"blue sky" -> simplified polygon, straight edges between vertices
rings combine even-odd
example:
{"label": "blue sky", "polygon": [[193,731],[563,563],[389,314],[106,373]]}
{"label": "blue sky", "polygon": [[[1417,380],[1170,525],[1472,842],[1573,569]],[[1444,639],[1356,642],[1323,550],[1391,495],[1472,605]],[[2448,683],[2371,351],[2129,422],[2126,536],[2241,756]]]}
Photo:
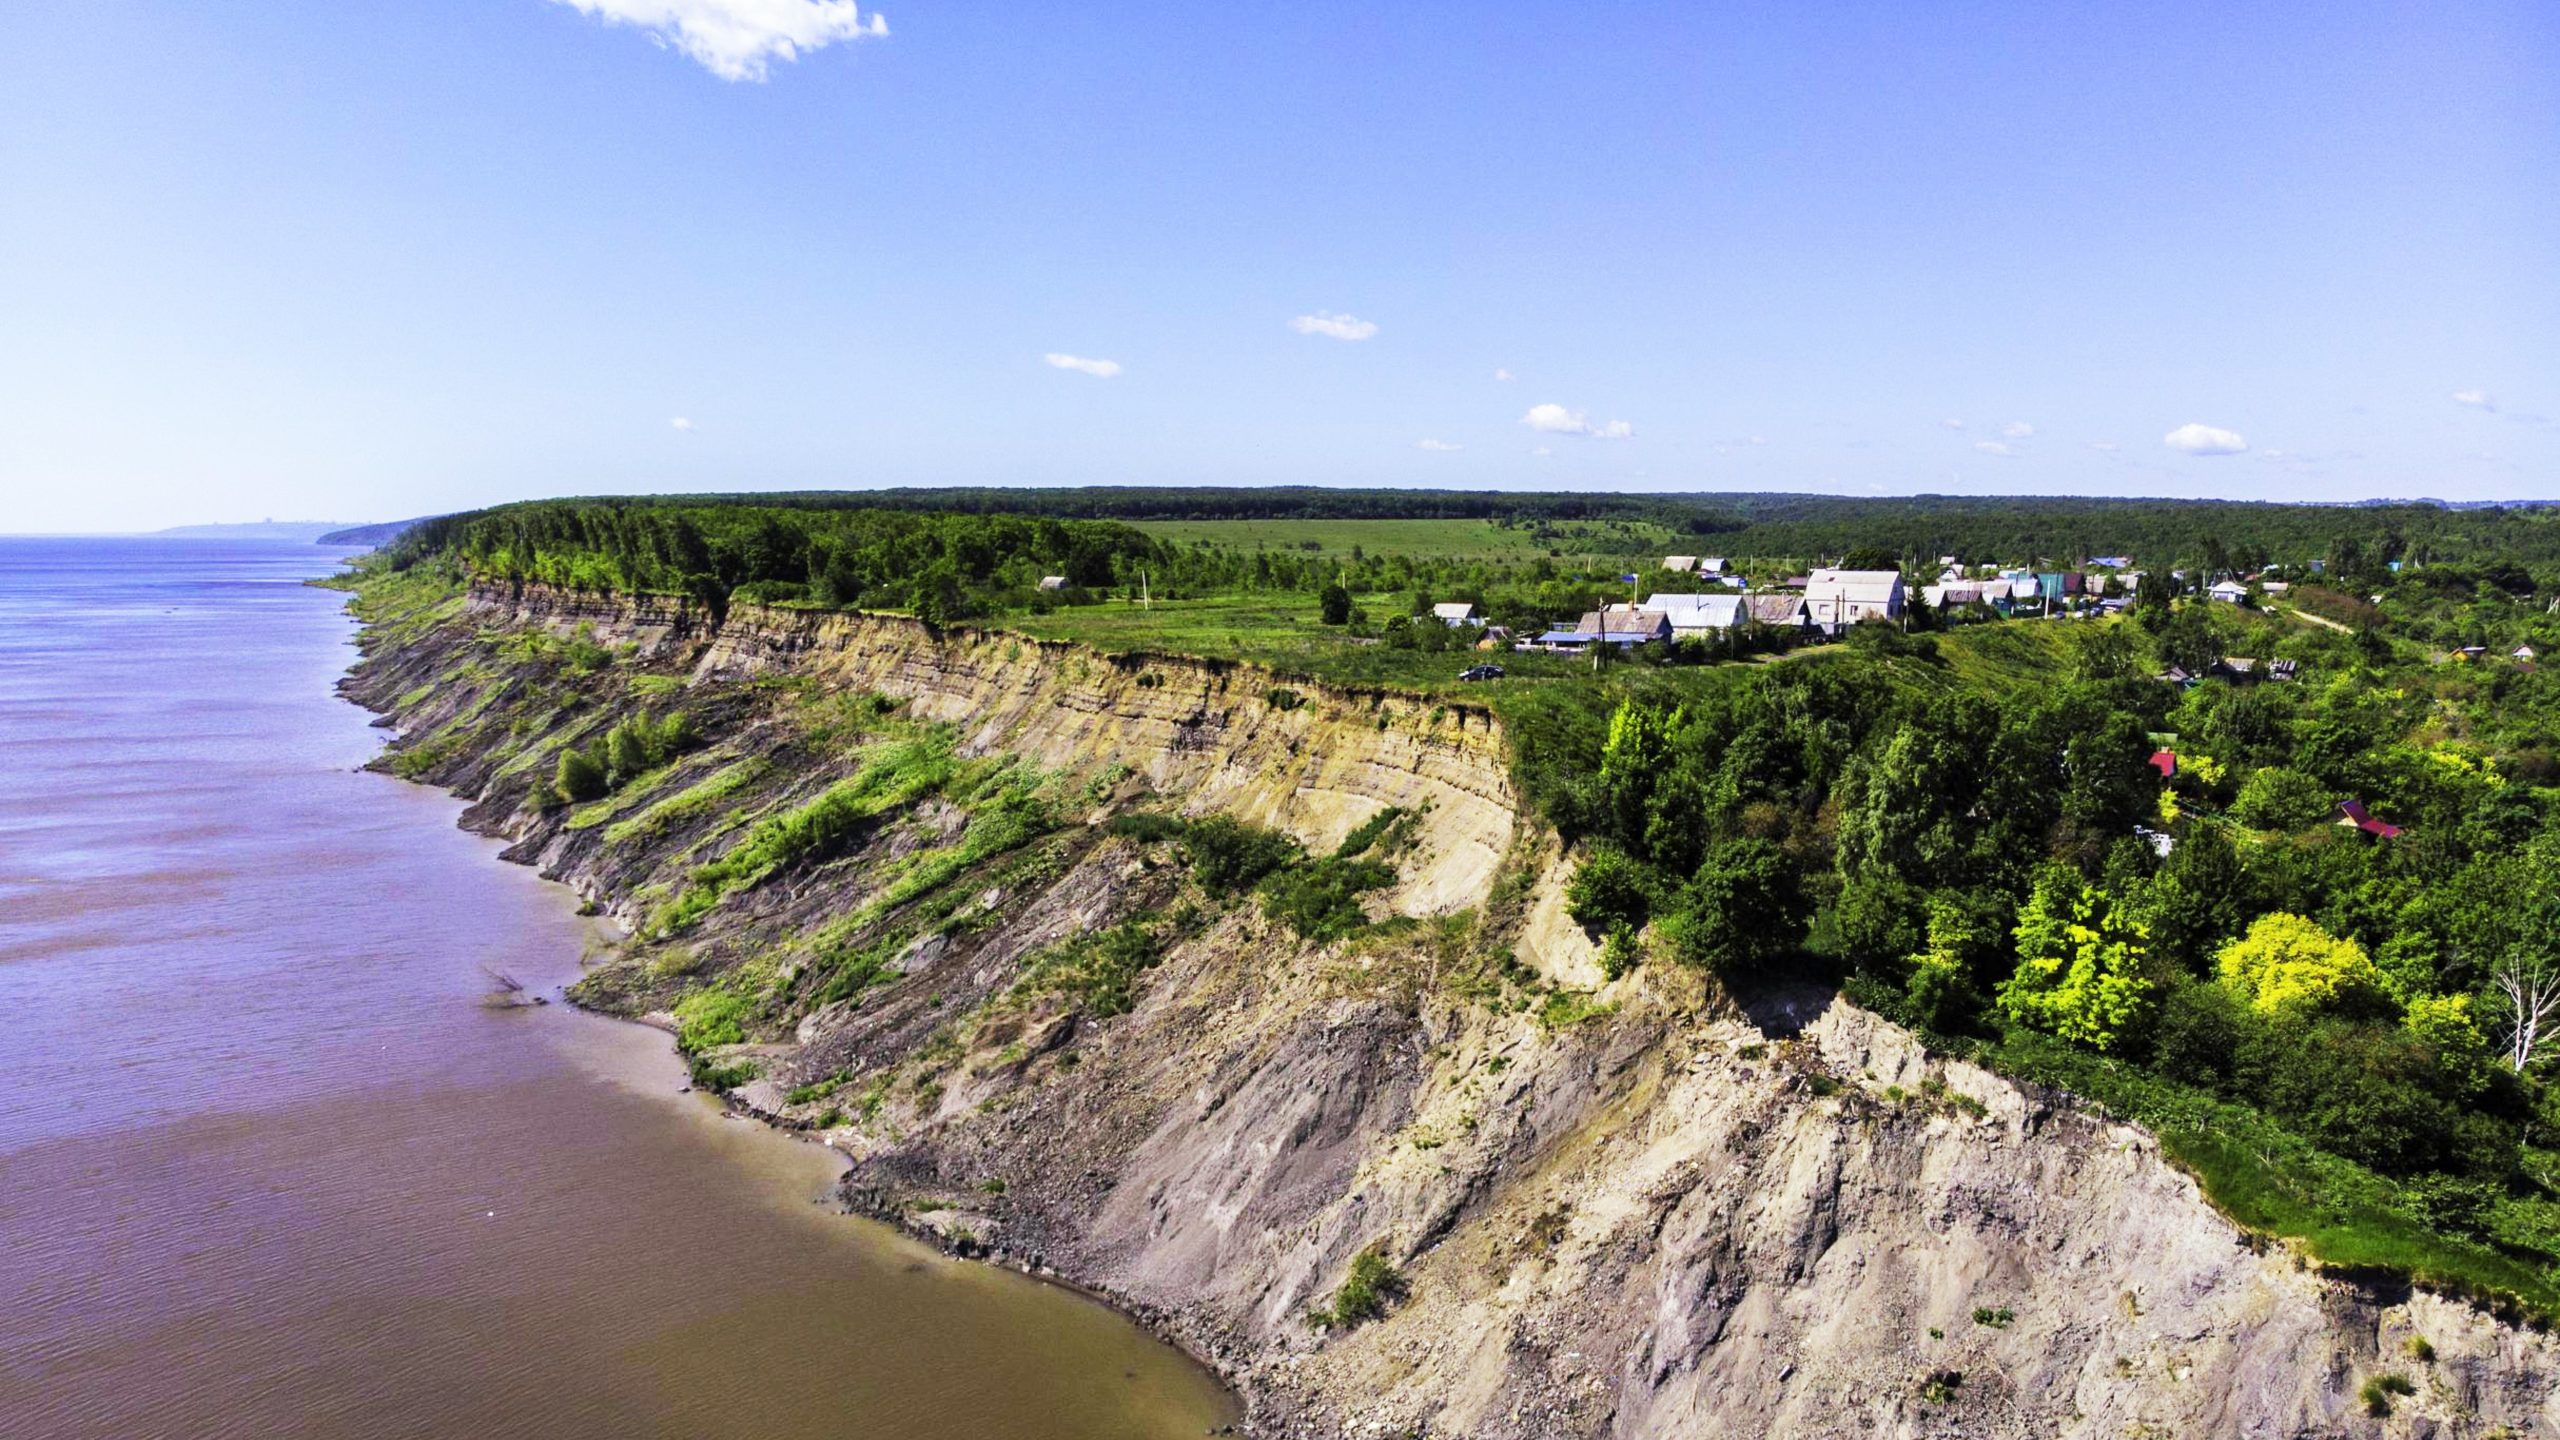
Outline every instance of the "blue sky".
{"label": "blue sky", "polygon": [[252,517],[382,518],[548,493],[915,484],[1264,483],[1549,488],[2135,493],[2279,498],[2560,496],[2560,8],[2545,3],[1353,5],[848,6],[816,0],[185,0],[15,0],[0,37],[0,530],[113,528]]}

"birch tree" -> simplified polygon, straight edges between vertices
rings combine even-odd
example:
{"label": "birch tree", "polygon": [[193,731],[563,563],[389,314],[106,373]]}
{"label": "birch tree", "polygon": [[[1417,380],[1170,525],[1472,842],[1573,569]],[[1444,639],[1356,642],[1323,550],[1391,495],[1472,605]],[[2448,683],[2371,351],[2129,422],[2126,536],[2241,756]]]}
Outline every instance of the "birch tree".
{"label": "birch tree", "polygon": [[2493,970],[2490,983],[2498,1001],[2501,1049],[2509,1066],[2521,1073],[2549,1052],[2556,1032],[2560,1034],[2560,968],[2545,954],[2516,947]]}

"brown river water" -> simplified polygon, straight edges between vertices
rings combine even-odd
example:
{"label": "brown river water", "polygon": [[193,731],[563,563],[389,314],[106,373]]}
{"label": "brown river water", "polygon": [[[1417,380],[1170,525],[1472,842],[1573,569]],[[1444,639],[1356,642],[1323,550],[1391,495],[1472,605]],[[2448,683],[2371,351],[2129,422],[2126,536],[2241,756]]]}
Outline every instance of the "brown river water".
{"label": "brown river water", "polygon": [[938,1254],[826,1205],[834,1157],[688,1096],[666,1036],[567,1007],[496,1011],[481,1004],[493,968],[554,996],[598,939],[565,896],[453,826],[459,805],[439,793],[356,771],[383,738],[330,688],[354,655],[339,596],[296,583],[329,568],[325,550],[265,542],[0,539],[0,1426],[6,1440],[161,1437],[1062,1437],[1194,1437],[1234,1416],[1207,1374],[1114,1313],[1066,1291]]}

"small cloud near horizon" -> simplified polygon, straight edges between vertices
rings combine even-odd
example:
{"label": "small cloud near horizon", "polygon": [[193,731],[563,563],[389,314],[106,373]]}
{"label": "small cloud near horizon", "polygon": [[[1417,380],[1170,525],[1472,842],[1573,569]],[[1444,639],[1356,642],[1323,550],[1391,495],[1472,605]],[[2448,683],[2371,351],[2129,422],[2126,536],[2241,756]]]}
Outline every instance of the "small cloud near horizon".
{"label": "small cloud near horizon", "polygon": [[2016,453],[2009,445],[2000,441],[1984,440],[1975,442],[1973,448],[1978,452],[1988,455],[2007,458],[2014,458]]}
{"label": "small cloud near horizon", "polygon": [[2032,437],[2034,433],[2034,427],[2029,423],[2022,420],[2008,422],[2002,429],[2003,436],[2010,439],[2022,439]]}
{"label": "small cloud near horizon", "polygon": [[1510,382],[1516,379],[1515,375],[1506,368],[1497,368],[1493,374],[1493,380],[1498,383]]}
{"label": "small cloud near horizon", "polygon": [[1601,440],[1619,440],[1633,438],[1634,430],[1630,422],[1615,419],[1596,426],[1588,420],[1586,412],[1569,410],[1560,404],[1544,403],[1531,407],[1520,422],[1539,432]]}
{"label": "small cloud near horizon", "polygon": [[1427,438],[1418,442],[1417,448],[1427,452],[1450,453],[1463,451],[1464,445],[1431,438]]}
{"label": "small cloud near horizon", "polygon": [[852,0],[552,0],[606,23],[642,29],[656,45],[683,53],[720,79],[735,82],[763,82],[773,61],[790,61],[833,44],[887,36],[886,19],[876,12],[863,14]]}
{"label": "small cloud near horizon", "polygon": [[694,423],[687,417],[678,416],[671,419],[669,423],[672,429],[680,433],[691,433],[695,428]]}
{"label": "small cloud near horizon", "polygon": [[2495,414],[2498,407],[2486,392],[2477,388],[2455,391],[2450,398],[2456,403]]}
{"label": "small cloud near horizon", "polygon": [[1090,358],[1067,353],[1051,352],[1044,356],[1045,363],[1053,367],[1105,379],[1120,376],[1123,368],[1118,362],[1106,359]]}
{"label": "small cloud near horizon", "polygon": [[1942,427],[1950,430],[1959,431],[1966,429],[1966,422],[1960,418],[1948,417],[1941,421]]}
{"label": "small cloud near horizon", "polygon": [[1319,311],[1314,314],[1297,316],[1290,323],[1290,329],[1301,335],[1319,335],[1343,341],[1365,341],[1379,332],[1379,325],[1350,315]]}
{"label": "small cloud near horizon", "polygon": [[2166,433],[2162,443],[2168,447],[2193,456],[2204,457],[2227,456],[2246,452],[2249,447],[2244,437],[2232,430],[2191,422]]}

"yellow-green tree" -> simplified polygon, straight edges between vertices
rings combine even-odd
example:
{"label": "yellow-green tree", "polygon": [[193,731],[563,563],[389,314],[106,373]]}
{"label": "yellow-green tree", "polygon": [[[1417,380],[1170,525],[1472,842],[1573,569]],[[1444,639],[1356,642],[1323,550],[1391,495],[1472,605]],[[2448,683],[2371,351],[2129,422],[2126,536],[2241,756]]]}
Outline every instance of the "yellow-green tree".
{"label": "yellow-green tree", "polygon": [[2012,1019],[2103,1052],[2114,1051],[2148,1020],[2156,1003],[2155,985],[2140,974],[2145,954],[2145,928],[2120,914],[2109,898],[2066,867],[2051,866],[2041,874],[2013,932],[2017,947],[2017,966],[1998,994],[1999,1009]]}
{"label": "yellow-green tree", "polygon": [[2309,1013],[2335,1008],[2345,1001],[2381,993],[2382,976],[2362,947],[2352,939],[2332,936],[2315,922],[2298,915],[2278,911],[2258,918],[2244,935],[2226,945],[2217,954],[2218,975],[2262,1014]]}

